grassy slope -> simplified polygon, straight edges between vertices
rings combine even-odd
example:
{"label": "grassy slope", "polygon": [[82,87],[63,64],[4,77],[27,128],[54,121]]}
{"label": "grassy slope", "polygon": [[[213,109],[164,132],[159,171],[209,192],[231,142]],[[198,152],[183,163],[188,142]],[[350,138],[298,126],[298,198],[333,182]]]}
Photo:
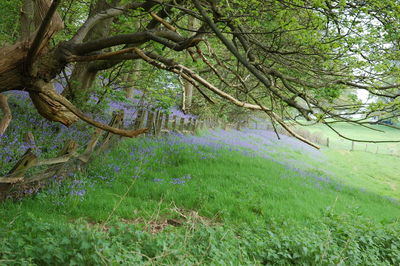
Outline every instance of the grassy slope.
{"label": "grassy slope", "polygon": [[[259,223],[271,218],[281,221],[288,220],[305,223],[319,219],[328,207],[334,208],[336,212],[350,212],[356,208],[364,215],[379,220],[390,220],[400,216],[399,208],[383,198],[347,187],[338,188],[333,184],[326,184],[301,176],[279,164],[262,158],[244,156],[237,152],[219,151],[217,155],[212,151],[203,150],[201,156],[195,156],[197,151],[194,147],[182,149],[169,153],[166,160],[163,153],[165,147],[157,146],[156,155],[146,165],[154,168],[146,170],[136,179],[132,178],[136,173],[137,161],[130,159],[129,152],[132,145],[139,145],[136,139],[125,143],[106,156],[94,162],[89,170],[88,177],[96,183],[94,188],[84,185],[89,190],[83,197],[75,196],[60,199],[59,195],[40,195],[38,199],[26,200],[15,208],[12,203],[7,206],[8,215],[27,212],[32,212],[51,219],[76,219],[82,217],[90,221],[103,222],[111,215],[127,219],[143,218],[148,219],[160,210],[160,215],[174,215],[171,209],[175,206],[191,210],[198,210],[200,214],[209,217],[216,217],[220,222],[237,223]],[[173,184],[173,178],[180,178],[188,175],[192,177],[183,184]],[[102,181],[101,177],[112,177],[116,179],[112,181]],[[115,172],[115,167],[121,167],[119,171]],[[211,156],[206,159],[200,159],[204,156]],[[163,179],[163,181],[153,181],[156,179]],[[66,188],[68,194],[72,189]],[[123,196],[123,202],[118,202]],[[105,169],[104,165],[111,166]],[[151,142],[147,145],[153,146]]]}
{"label": "grassy slope", "polygon": [[[317,177],[308,177],[307,173],[319,174],[318,168],[312,168],[300,173],[287,168],[279,163],[251,154],[244,155],[239,151],[230,151],[223,149],[175,142],[172,146],[169,139],[155,141],[139,139],[125,141],[111,152],[93,162],[85,177],[79,176],[71,183],[60,189],[57,184],[47,193],[40,194],[37,199],[28,199],[17,205],[9,203],[4,205],[8,213],[34,212],[42,214],[46,217],[67,220],[83,217],[91,221],[101,222],[107,219],[110,215],[130,219],[141,217],[149,218],[160,210],[161,214],[171,214],[171,210],[174,205],[187,209],[199,211],[202,216],[215,217],[219,220],[231,223],[259,223],[268,219],[289,220],[302,223],[319,219],[327,208],[333,208],[338,212],[349,212],[356,208],[365,216],[378,220],[388,220],[400,217],[399,206],[375,194],[373,183],[362,190],[331,181],[327,182]],[[285,155],[287,160],[299,157],[306,160],[305,154],[293,151],[290,156]],[[365,172],[354,167],[354,179],[363,179],[357,174]],[[81,190],[85,195],[79,196]],[[275,154],[282,155],[277,150]],[[122,203],[118,201],[123,197]]]}
{"label": "grassy slope", "polygon": [[331,164],[330,164],[336,176],[339,176],[346,183],[362,189],[399,200],[400,198],[400,166],[398,157],[387,155],[377,155],[359,151],[352,152],[346,151],[327,151]]}
{"label": "grassy slope", "polygon": [[[219,224],[233,228],[240,228],[244,223],[258,229],[272,223],[309,227],[326,218],[327,213],[343,214],[356,213],[360,216],[370,218],[375,224],[399,221],[400,213],[399,204],[379,196],[373,189],[373,183],[363,191],[353,186],[347,186],[325,178],[320,167],[313,168],[312,163],[318,166],[327,165],[329,161],[313,160],[312,153],[306,154],[305,150],[289,149],[281,142],[261,143],[258,135],[249,136],[234,132],[228,133],[220,131],[201,137],[186,137],[183,141],[175,137],[156,140],[142,139],[126,140],[110,152],[94,161],[86,173],[75,177],[61,186],[56,181],[53,187],[31,199],[26,199],[18,203],[6,202],[0,206],[1,221],[3,228],[13,227],[24,232],[27,219],[59,225],[63,227],[80,219],[103,226],[107,226],[123,221],[147,228],[145,221],[164,221],[168,219],[181,219],[188,211],[194,211],[212,224]],[[232,150],[221,148],[220,142],[227,139],[242,143]],[[260,150],[251,152],[243,142],[255,144]],[[262,157],[266,150],[270,150],[271,159]],[[308,161],[309,165],[305,166],[301,164],[300,159]],[[355,177],[362,172],[355,168],[353,173]],[[187,143],[200,143],[206,141],[205,145]],[[206,142],[211,138],[214,142]],[[215,137],[222,134],[220,139]]]}
{"label": "grassy slope", "polygon": [[[399,157],[389,155],[393,152],[396,155],[400,155],[400,147],[398,143],[366,144],[360,143],[355,143],[355,151],[350,151],[351,147],[351,143],[341,138],[328,128],[322,125],[317,125],[306,128],[312,132],[319,131],[325,136],[329,136],[331,145],[329,149],[323,148],[324,152],[329,158],[328,163],[318,167],[331,172],[333,176],[345,183],[359,188],[363,190],[371,191],[375,193],[397,199],[400,199],[400,170]],[[384,133],[370,130],[362,127],[348,124],[339,124],[334,127],[347,136],[354,138],[368,140],[400,140],[400,131],[395,129],[382,126],[372,126],[376,129],[384,131]],[[364,150],[367,144],[367,150]],[[378,154],[375,153],[378,149]]]}
{"label": "grassy slope", "polygon": [[[345,136],[351,138],[361,140],[395,141],[400,141],[400,130],[384,126],[372,125],[368,126],[377,130],[372,130],[361,126],[344,123],[338,123],[332,125],[336,130]],[[321,124],[305,127],[312,132],[321,132],[325,137],[329,137],[330,141],[330,147],[334,149],[351,150],[352,145],[351,141],[341,138],[333,131],[327,127]],[[360,151],[367,151],[372,153],[400,155],[400,143],[383,143],[379,144],[367,143],[355,143],[354,149]]]}

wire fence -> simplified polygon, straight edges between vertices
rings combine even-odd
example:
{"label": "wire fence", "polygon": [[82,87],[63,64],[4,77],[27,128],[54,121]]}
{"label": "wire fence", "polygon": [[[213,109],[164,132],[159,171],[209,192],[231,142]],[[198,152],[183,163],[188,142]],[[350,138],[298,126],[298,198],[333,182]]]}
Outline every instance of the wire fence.
{"label": "wire fence", "polygon": [[[328,136],[322,132],[317,130],[309,130],[303,127],[292,127],[293,131],[299,135],[323,147],[334,149],[352,151],[356,151],[372,153],[385,155],[396,156],[400,157],[400,143],[373,143],[373,139],[369,140],[372,142],[361,142],[353,141],[342,138],[338,136],[336,137]],[[281,134],[288,136],[291,136],[291,134],[283,128],[279,126],[274,126],[270,123],[255,123],[251,125],[251,128],[258,129],[262,129],[272,131],[276,131],[276,133]]]}

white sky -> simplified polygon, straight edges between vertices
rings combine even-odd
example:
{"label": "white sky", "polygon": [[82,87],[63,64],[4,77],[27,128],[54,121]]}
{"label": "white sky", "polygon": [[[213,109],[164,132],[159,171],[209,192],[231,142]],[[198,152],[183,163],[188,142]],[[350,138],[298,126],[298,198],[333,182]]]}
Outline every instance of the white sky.
{"label": "white sky", "polygon": [[357,91],[357,95],[360,100],[364,103],[366,103],[368,100],[369,96],[369,92],[366,90],[362,89],[358,89]]}

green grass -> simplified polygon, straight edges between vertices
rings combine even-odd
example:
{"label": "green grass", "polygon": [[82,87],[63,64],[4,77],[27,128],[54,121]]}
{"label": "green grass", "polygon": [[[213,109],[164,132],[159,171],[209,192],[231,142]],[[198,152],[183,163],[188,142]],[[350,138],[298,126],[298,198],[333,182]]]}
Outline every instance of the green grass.
{"label": "green grass", "polygon": [[[383,241],[389,241],[387,230],[395,230],[392,236],[398,234],[400,211],[399,204],[384,198],[378,193],[385,188],[361,190],[350,181],[347,186],[334,182],[324,182],[288,169],[284,165],[253,155],[247,156],[240,152],[197,145],[191,145],[169,140],[155,140],[141,138],[124,141],[109,152],[93,161],[87,170],[60,185],[56,183],[47,190],[33,197],[17,202],[6,201],[0,205],[0,213],[3,218],[0,224],[7,232],[0,230],[1,238],[11,237],[23,240],[14,242],[9,238],[5,247],[0,246],[0,258],[22,259],[5,253],[6,248],[21,248],[20,244],[30,248],[19,251],[24,256],[33,256],[35,263],[75,260],[89,264],[89,253],[82,252],[82,260],[71,253],[63,253],[64,243],[70,243],[80,255],[83,243],[106,258],[102,263],[107,264],[119,262],[118,256],[124,260],[150,263],[189,263],[221,263],[225,261],[248,264],[279,260],[284,263],[319,261],[338,263],[347,258],[365,256],[361,253],[347,254],[354,245],[360,245],[361,238],[373,227],[382,234]],[[382,256],[393,256],[378,253],[384,250],[373,243],[374,252],[381,254],[359,261],[381,261]],[[48,238],[58,250],[43,250],[38,247]],[[146,231],[156,230],[155,223],[165,230],[154,236],[149,235]],[[182,222],[182,227],[164,226],[167,220]],[[374,188],[375,180],[364,180],[368,188]],[[321,252],[325,254],[327,250],[336,256],[315,257]],[[76,235],[77,242],[71,243],[68,234]],[[341,247],[342,236],[349,244],[345,247]],[[198,250],[195,245],[205,245],[204,250]],[[346,172],[349,166],[348,162],[341,171]],[[381,237],[371,235],[372,242]],[[293,152],[293,159],[302,154]],[[84,190],[85,194],[81,197],[78,192]],[[305,246],[314,251],[304,251]],[[214,254],[209,245],[215,246]],[[354,169],[354,173],[359,174],[359,169]],[[383,178],[377,183],[384,184]],[[54,256],[58,251],[60,258]],[[316,245],[324,246],[321,250]],[[362,181],[360,174],[357,179]]]}
{"label": "green grass", "polygon": [[[35,198],[25,200],[19,204],[9,203],[2,206],[10,216],[15,216],[19,213],[30,212],[56,220],[66,220],[83,218],[89,221],[104,222],[109,216],[130,219],[142,218],[149,219],[157,213],[162,216],[174,216],[173,206],[185,209],[198,211],[200,215],[215,219],[219,222],[233,224],[247,223],[252,224],[259,224],[271,219],[301,223],[316,221],[321,218],[325,210],[332,208],[338,213],[350,212],[357,208],[362,215],[380,221],[388,221],[400,217],[399,206],[375,194],[360,191],[351,187],[342,186],[332,183],[325,183],[296,173],[277,163],[258,157],[250,157],[242,155],[238,152],[231,152],[224,150],[215,151],[207,148],[200,148],[201,155],[196,155],[197,150],[194,146],[180,145],[172,149],[155,142],[148,141],[143,145],[143,139],[126,141],[105,156],[93,162],[87,172],[86,179],[94,183],[95,187],[91,188],[86,185],[89,192],[83,197],[68,195],[68,184],[64,184],[66,197],[60,198],[60,194],[52,195],[44,192]],[[144,146],[153,148],[154,155],[147,157],[148,162],[143,164],[130,158],[129,151],[136,146],[138,150]],[[180,178],[187,175],[192,177],[183,184],[172,184],[173,178]],[[114,181],[109,182],[100,180],[99,175],[106,177],[114,177]],[[132,178],[138,171],[137,166],[142,173],[138,179]],[[163,179],[163,182],[154,182],[153,179]],[[121,167],[118,172],[114,172],[114,167]],[[163,152],[169,148],[169,153]],[[200,158],[207,155],[207,159]]]}
{"label": "green grass", "polygon": [[[345,136],[353,139],[373,141],[400,141],[400,130],[397,129],[379,125],[367,125],[375,130],[360,126],[346,123],[334,123],[336,124],[331,124],[336,130]],[[316,124],[316,125],[304,127],[311,132],[320,132],[324,137],[324,139],[329,138],[330,147],[334,149],[347,150],[352,150],[352,145],[351,141],[342,138],[329,128],[322,124]],[[354,150],[359,151],[366,151],[371,153],[386,154],[400,156],[400,144],[395,142],[393,143],[381,143],[377,144],[371,143],[364,143],[356,142],[354,145]]]}
{"label": "green grass", "polygon": [[329,167],[344,183],[378,194],[394,198],[400,200],[400,166],[398,157],[387,155],[378,155],[357,151],[352,152],[344,151],[327,150],[326,153],[329,157],[330,162]]}
{"label": "green grass", "polygon": [[[400,170],[399,157],[389,154],[400,155],[400,144],[396,143],[371,144],[359,143],[355,143],[355,151],[351,151],[351,142],[343,139],[338,136],[331,130],[325,126],[319,124],[305,128],[312,132],[320,131],[324,136],[329,136],[331,144],[329,148],[322,146],[322,150],[328,157],[327,163],[321,164],[316,164],[315,161],[305,158],[305,160],[321,170],[329,172],[338,181],[357,188],[393,198],[400,199]],[[371,140],[400,140],[400,131],[395,129],[383,126],[373,126],[373,128],[384,131],[384,133],[367,129],[359,126],[340,123],[342,124],[335,124],[335,128],[347,136],[360,139]]]}

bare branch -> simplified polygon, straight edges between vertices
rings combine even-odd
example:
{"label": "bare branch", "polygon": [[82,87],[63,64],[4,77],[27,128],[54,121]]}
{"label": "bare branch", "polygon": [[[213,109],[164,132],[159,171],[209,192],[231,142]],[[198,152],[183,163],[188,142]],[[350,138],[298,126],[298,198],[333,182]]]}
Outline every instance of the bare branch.
{"label": "bare branch", "polygon": [[287,131],[294,137],[303,142],[317,149],[320,149],[320,147],[314,143],[305,138],[301,136],[295,132],[281,119],[273,112],[266,109],[257,101],[257,99],[250,94],[249,95],[262,109],[265,113],[278,123]]}
{"label": "bare branch", "polygon": [[35,166],[50,165],[61,163],[64,163],[70,160],[71,159],[71,155],[65,155],[60,157],[48,159],[38,160],[36,161]]}
{"label": "bare branch", "polygon": [[182,46],[177,43],[182,43],[187,39],[183,37],[175,32],[168,30],[147,30],[149,31],[138,32],[130,34],[122,34],[106,38],[98,39],[93,41],[89,41],[84,43],[73,45],[73,50],[75,54],[81,55],[92,52],[111,47],[123,44],[128,44],[138,46],[149,41],[155,41],[160,43],[172,49],[181,51],[187,47]]}
{"label": "bare branch", "polygon": [[227,39],[207,14],[201,5],[198,0],[192,0],[196,8],[200,13],[205,21],[209,26],[215,34],[227,48],[237,59],[240,63],[252,73],[257,79],[261,81],[266,88],[289,105],[297,109],[307,120],[311,120],[308,114],[311,113],[311,110],[307,110],[301,106],[296,102],[292,99],[285,97],[276,89],[271,86],[271,82],[253,65],[243,56],[239,52],[232,42]]}
{"label": "bare branch", "polygon": [[[255,98],[250,95],[257,105],[252,104],[240,101],[231,95],[220,90],[216,87],[198,75],[190,69],[182,65],[177,64],[173,65],[166,66],[155,60],[156,59],[151,58],[138,48],[135,48],[135,52],[144,60],[149,63],[161,69],[167,70],[175,73],[182,76],[184,78],[189,81],[192,79],[198,82],[204,86],[218,95],[228,100],[234,104],[241,107],[254,110],[261,110],[265,112],[273,119],[277,122],[284,128],[294,137],[307,144],[317,149],[321,148],[317,145],[302,137],[288,127],[272,110],[260,104]],[[156,58],[160,59],[161,57]]]}
{"label": "bare branch", "polygon": [[356,139],[348,137],[342,134],[334,128],[328,123],[326,122],[322,122],[327,126],[339,136],[344,139],[356,142],[371,143],[396,143],[400,142],[400,140],[394,141],[389,141],[391,140],[386,141],[382,141],[364,140]]}
{"label": "bare branch", "polygon": [[34,91],[32,93],[43,94],[62,105],[78,117],[89,124],[93,126],[115,134],[127,137],[135,137],[146,132],[148,128],[144,128],[136,130],[126,130],[113,127],[96,121],[88,117],[70,102],[62,96],[51,90],[44,91]]}
{"label": "bare branch", "polygon": [[150,14],[153,18],[154,19],[165,26],[167,28],[172,31],[176,32],[177,29],[162,18],[158,16],[158,15],[153,12],[150,13]]}
{"label": "bare branch", "polygon": [[108,59],[115,56],[131,52],[135,49],[131,48],[125,48],[127,49],[122,49],[117,51],[105,53],[100,54],[91,56],[72,56],[67,59],[67,62],[83,62],[90,61],[103,60]]}
{"label": "bare branch", "polygon": [[134,9],[143,8],[146,10],[148,10],[156,4],[155,2],[151,1],[147,1],[143,3],[139,3],[135,2],[122,6],[109,8],[109,9],[102,11],[87,19],[74,36],[70,41],[71,42],[77,44],[81,43],[92,28],[100,21],[110,18],[118,16],[130,9]]}

